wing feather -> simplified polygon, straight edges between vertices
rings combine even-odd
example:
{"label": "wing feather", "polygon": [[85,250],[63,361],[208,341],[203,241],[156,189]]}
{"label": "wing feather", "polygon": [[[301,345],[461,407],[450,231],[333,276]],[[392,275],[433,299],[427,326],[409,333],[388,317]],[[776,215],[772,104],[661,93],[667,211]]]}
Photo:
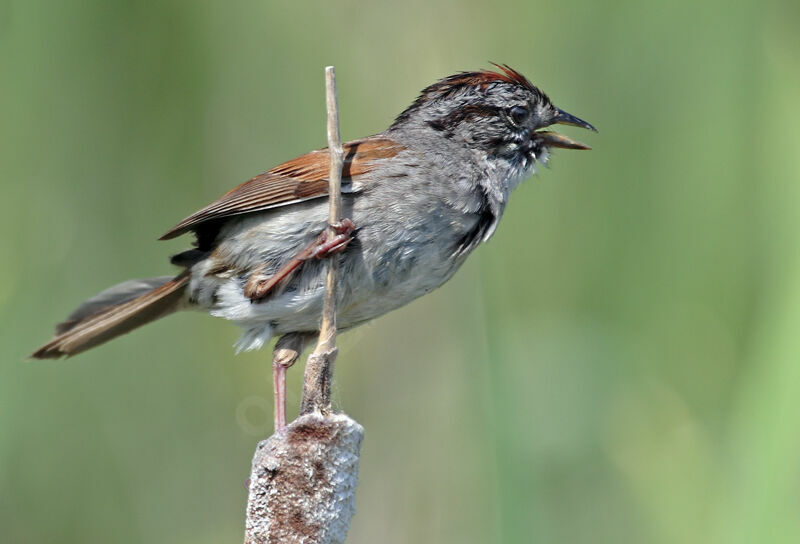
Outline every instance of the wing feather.
{"label": "wing feather", "polygon": [[[211,204],[187,217],[161,236],[161,240],[172,239],[211,221],[235,215],[255,212],[326,196],[328,191],[329,154],[327,148],[313,151],[286,162],[239,185]],[[391,139],[377,136],[345,143],[343,147],[345,153],[342,180],[344,190],[356,179],[374,169],[380,160],[393,157],[405,148]]]}

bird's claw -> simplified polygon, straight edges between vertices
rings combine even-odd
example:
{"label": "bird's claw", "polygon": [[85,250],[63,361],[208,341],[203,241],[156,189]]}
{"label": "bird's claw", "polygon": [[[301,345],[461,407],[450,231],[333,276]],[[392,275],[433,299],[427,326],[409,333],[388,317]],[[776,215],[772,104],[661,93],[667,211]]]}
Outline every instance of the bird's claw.
{"label": "bird's claw", "polygon": [[353,233],[356,228],[355,224],[349,218],[345,218],[337,223],[330,225],[330,229],[327,229],[317,238],[315,246],[306,258],[313,258],[321,259],[344,250],[353,238]]}

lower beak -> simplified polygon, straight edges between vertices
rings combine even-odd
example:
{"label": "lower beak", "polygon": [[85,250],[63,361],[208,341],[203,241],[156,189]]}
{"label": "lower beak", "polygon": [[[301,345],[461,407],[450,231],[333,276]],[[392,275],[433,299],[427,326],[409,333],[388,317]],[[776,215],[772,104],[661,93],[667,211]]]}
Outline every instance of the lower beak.
{"label": "lower beak", "polygon": [[540,131],[534,133],[534,137],[548,146],[553,147],[557,147],[567,149],[590,150],[592,149],[590,146],[557,133],[548,131]]}

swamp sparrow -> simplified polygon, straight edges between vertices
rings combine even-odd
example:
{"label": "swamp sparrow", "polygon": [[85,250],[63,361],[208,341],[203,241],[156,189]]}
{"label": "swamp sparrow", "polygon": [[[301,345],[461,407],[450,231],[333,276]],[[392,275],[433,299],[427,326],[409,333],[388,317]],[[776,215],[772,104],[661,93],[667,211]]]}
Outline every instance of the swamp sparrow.
{"label": "swamp sparrow", "polygon": [[340,330],[351,328],[403,305],[447,282],[476,246],[492,237],[513,188],[535,170],[536,162],[545,163],[550,148],[586,149],[590,147],[553,132],[539,130],[554,124],[567,124],[595,130],[592,125],[555,107],[546,95],[511,67],[496,65],[497,70],[456,73],[429,86],[384,132],[345,144],[342,186],[344,219],[331,234],[327,228],[329,156],[326,149],[313,151],[284,163],[240,185],[170,229],[161,239],[170,239],[191,231],[196,237],[194,248],[172,256],[172,263],[184,269],[178,275],[127,281],[88,299],[56,328],[56,336],[32,355],[36,359],[74,355],[179,309],[197,309],[232,321],[244,330],[236,345],[238,350],[256,350],[278,335],[273,364],[276,396],[276,427],[285,425],[285,372],[318,330],[323,302],[326,267],[322,258],[337,258],[339,265],[337,324]]}

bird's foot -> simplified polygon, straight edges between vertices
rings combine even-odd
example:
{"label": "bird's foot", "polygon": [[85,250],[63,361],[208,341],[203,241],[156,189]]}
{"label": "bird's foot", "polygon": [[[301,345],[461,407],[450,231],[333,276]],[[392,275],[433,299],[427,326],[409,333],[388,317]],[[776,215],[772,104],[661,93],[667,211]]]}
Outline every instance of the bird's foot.
{"label": "bird's foot", "polygon": [[313,244],[309,248],[311,251],[306,258],[314,258],[321,259],[344,250],[353,238],[353,234],[356,229],[356,227],[352,220],[345,218],[337,223],[330,225],[330,229],[327,229],[319,235]]}
{"label": "bird's foot", "polygon": [[353,238],[353,234],[356,229],[355,224],[349,219],[345,219],[327,228],[321,233],[308,245],[273,275],[267,277],[261,274],[262,267],[253,272],[248,279],[244,287],[244,295],[254,303],[259,302],[267,296],[277,284],[288,277],[305,261],[313,258],[322,259],[344,250]]}

